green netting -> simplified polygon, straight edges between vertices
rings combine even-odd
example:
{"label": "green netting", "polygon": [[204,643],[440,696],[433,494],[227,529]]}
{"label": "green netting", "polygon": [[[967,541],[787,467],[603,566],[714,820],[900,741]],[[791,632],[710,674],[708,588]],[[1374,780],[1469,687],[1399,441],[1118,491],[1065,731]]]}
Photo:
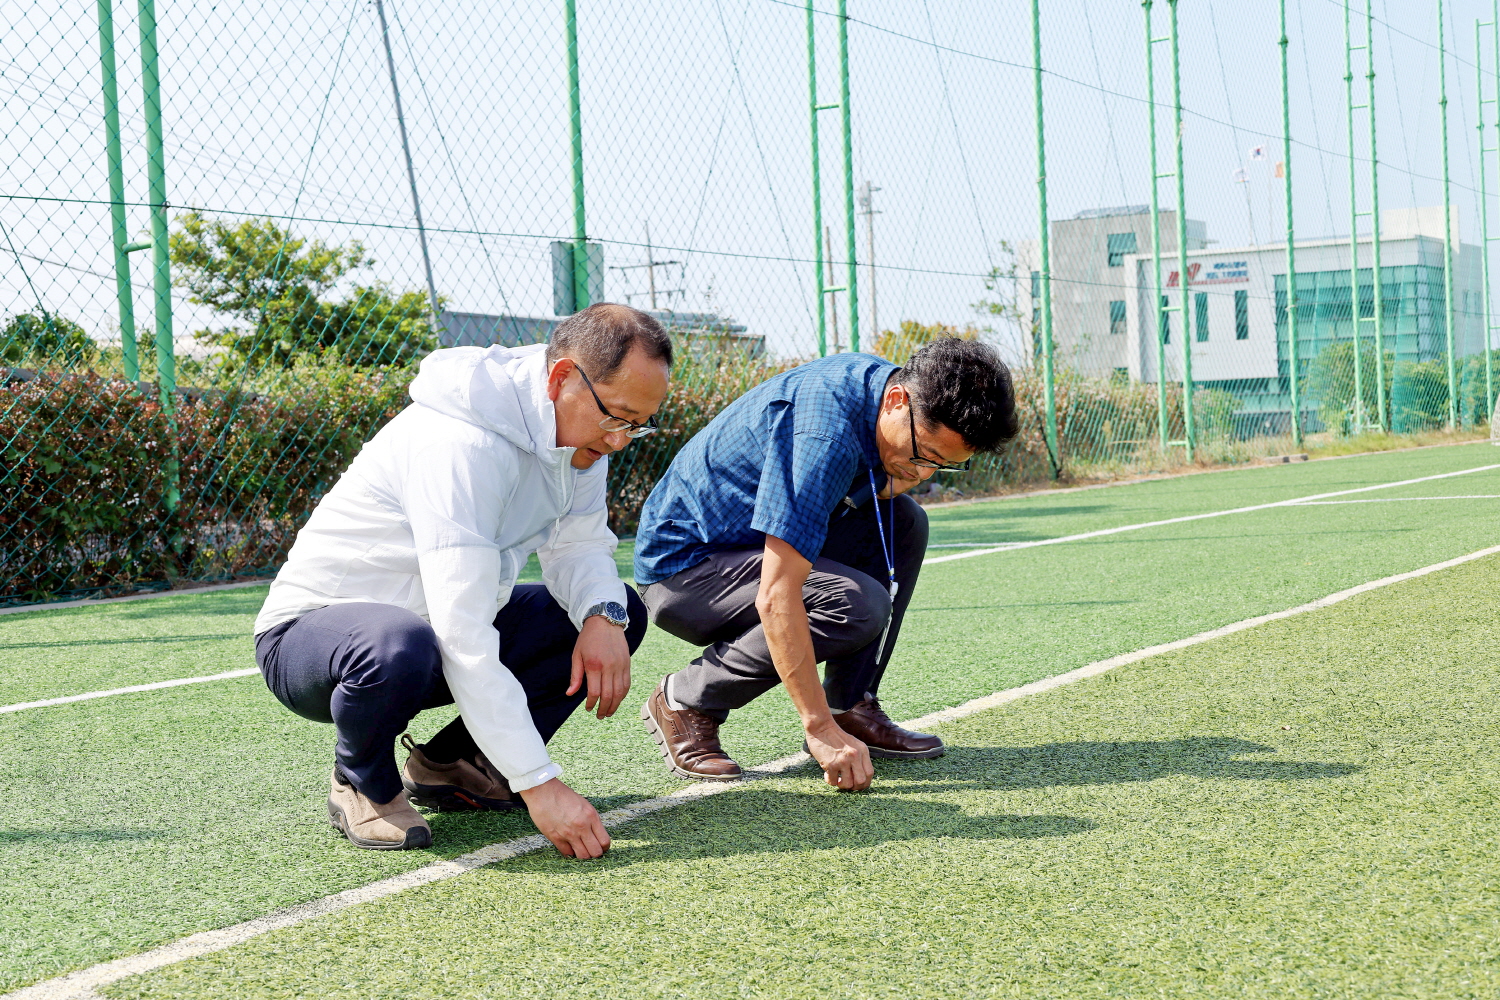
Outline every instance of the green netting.
{"label": "green netting", "polygon": [[[1493,29],[1472,59],[1454,49],[1484,5],[1449,3],[1444,42],[1429,6],[1354,2],[1347,53],[1342,0],[1288,0],[1290,168],[1283,142],[1280,29],[1275,10],[1217,0],[1148,4],[1047,0],[1036,74],[1030,0],[934,3],[891,0],[574,0],[510,6],[457,0],[185,1],[155,9],[152,0],[6,0],[9,56],[0,77],[8,125],[0,141],[0,604],[274,571],[303,520],[364,441],[402,407],[419,359],[441,345],[537,342],[586,301],[623,301],[655,312],[681,345],[661,434],[633,445],[611,465],[614,526],[625,533],[676,449],[737,394],[775,371],[822,353],[860,348],[900,360],[935,335],[983,337],[1013,366],[1024,428],[1011,449],[940,485],[941,496],[1298,450],[1317,440],[1372,433],[1480,432],[1491,423],[1495,385],[1484,225],[1495,156],[1475,114],[1497,114]],[[1297,341],[1294,363],[1287,303],[1287,173],[1293,175]],[[1383,225],[1377,336],[1372,223]],[[1042,262],[1039,175],[1046,171],[1047,261]],[[1446,97],[1452,138],[1434,125]]]}

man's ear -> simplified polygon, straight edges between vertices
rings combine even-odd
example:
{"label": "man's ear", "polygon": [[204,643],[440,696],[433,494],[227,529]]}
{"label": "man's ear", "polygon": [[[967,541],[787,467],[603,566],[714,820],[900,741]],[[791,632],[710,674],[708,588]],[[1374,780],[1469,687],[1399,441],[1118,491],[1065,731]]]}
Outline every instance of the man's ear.
{"label": "man's ear", "polygon": [[552,362],[550,367],[547,382],[547,393],[549,400],[555,403],[559,396],[563,384],[576,366],[572,359],[564,357]]}

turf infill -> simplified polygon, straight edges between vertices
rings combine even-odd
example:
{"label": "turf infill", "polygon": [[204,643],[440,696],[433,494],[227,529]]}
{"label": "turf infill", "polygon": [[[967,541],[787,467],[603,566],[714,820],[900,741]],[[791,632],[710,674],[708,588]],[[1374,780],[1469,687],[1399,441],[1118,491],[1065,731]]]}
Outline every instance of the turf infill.
{"label": "turf infill", "polygon": [[666,997],[739,995],[783,998],[1136,997],[1493,997],[1500,988],[1495,811],[1500,769],[1492,751],[1500,681],[1493,670],[1500,560],[1489,558],[1151,660],[943,727],[952,752],[937,761],[879,763],[880,781],[870,794],[838,794],[805,775],[763,782],[631,825],[602,863],[574,863],[547,852],[519,858],[104,989],[109,997]]}

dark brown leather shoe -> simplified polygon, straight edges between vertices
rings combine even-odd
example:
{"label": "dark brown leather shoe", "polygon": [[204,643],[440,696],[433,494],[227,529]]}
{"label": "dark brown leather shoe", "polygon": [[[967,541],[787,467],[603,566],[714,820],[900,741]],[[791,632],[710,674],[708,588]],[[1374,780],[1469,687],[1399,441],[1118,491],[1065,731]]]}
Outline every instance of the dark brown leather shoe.
{"label": "dark brown leather shoe", "polygon": [[867,744],[871,757],[894,758],[930,758],[943,755],[947,749],[940,737],[904,729],[895,724],[881,708],[877,698],[866,698],[845,712],[833,715],[834,720],[845,732]]}
{"label": "dark brown leather shoe", "polygon": [[474,763],[461,759],[452,763],[440,763],[430,760],[424,753],[425,745],[415,743],[409,734],[403,734],[401,741],[410,754],[401,772],[402,783],[411,802],[422,807],[439,811],[508,810],[524,808],[524,801],[512,791],[505,778],[497,772],[481,753]]}
{"label": "dark brown leather shoe", "polygon": [[705,714],[690,708],[675,711],[667,703],[662,684],[658,685],[642,708],[642,718],[647,730],[659,747],[672,772],[683,778],[712,781],[729,781],[739,779],[744,773],[740,766],[723,751],[718,737],[719,723]]}

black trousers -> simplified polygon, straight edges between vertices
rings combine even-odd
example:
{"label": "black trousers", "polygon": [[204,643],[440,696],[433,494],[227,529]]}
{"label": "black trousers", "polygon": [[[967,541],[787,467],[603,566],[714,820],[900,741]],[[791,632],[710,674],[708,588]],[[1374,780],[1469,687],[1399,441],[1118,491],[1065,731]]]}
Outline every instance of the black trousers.
{"label": "black trousers", "polygon": [[[362,793],[376,802],[387,802],[402,791],[393,743],[419,711],[454,703],[443,674],[437,636],[427,621],[405,609],[377,603],[348,603],[316,609],[266,631],[256,638],[257,661],[269,688],[282,704],[305,719],[333,723],[337,728],[336,762],[345,777]],[[585,687],[569,697],[571,658],[578,634],[566,612],[542,585],[518,585],[495,619],[503,661],[523,686],[534,725],[547,742],[586,696]],[[428,743],[446,750],[438,759],[472,758],[479,751],[460,716]],[[646,628],[646,612],[635,592],[626,587],[631,623],[625,633],[632,653],[638,648]]]}
{"label": "black trousers", "polygon": [[[894,508],[897,596],[893,602],[888,595],[887,567],[871,504],[855,510],[841,506],[830,519],[827,540],[802,590],[816,658],[824,664],[824,687],[831,709],[846,710],[867,697],[877,695],[915,588],[928,541],[927,513],[912,498],[903,495],[881,505],[889,546],[890,512]],[[760,582],[763,548],[724,551],[663,581],[643,587],[641,596],[655,624],[673,635],[705,648],[703,654],[671,677],[673,700],[723,721],[732,709],[741,707],[779,683],[755,604]]]}

